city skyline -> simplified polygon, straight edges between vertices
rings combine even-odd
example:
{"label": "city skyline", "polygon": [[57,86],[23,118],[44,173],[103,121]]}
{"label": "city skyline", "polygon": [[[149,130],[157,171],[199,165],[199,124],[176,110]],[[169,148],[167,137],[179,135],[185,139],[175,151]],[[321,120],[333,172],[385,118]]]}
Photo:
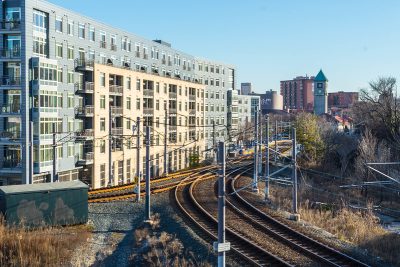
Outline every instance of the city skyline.
{"label": "city skyline", "polygon": [[[191,3],[191,7],[178,4],[153,1],[152,8],[146,3],[137,3],[119,0],[127,7],[121,10],[115,10],[110,6],[92,8],[96,1],[90,0],[83,2],[73,0],[69,1],[49,0],[51,2],[101,20],[110,25],[121,28],[149,39],[161,39],[171,43],[175,49],[233,64],[238,69],[237,90],[242,82],[252,82],[255,92],[260,93],[270,89],[279,90],[279,81],[292,79],[297,76],[315,76],[322,68],[330,80],[330,91],[357,91],[368,86],[368,82],[384,76],[400,77],[395,71],[399,66],[400,58],[395,47],[400,38],[395,34],[400,22],[393,19],[400,6],[396,1],[385,1],[384,4],[371,1],[354,1],[337,1],[333,4],[314,1],[283,3],[265,3],[261,1],[255,1],[230,5],[225,2],[213,2]],[[160,24],[162,17],[169,14],[168,24]],[[237,17],[244,19],[231,19]]]}

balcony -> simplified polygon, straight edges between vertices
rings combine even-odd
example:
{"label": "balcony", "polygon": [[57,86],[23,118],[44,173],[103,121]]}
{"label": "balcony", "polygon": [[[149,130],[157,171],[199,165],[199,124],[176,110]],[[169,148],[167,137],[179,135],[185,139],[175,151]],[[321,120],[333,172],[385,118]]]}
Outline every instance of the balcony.
{"label": "balcony", "polygon": [[168,110],[170,115],[176,114],[177,113],[177,109],[175,108],[169,108]]}
{"label": "balcony", "polygon": [[117,45],[113,44],[112,43],[110,47],[111,51],[117,51]]}
{"label": "balcony", "polygon": [[143,95],[146,97],[153,97],[154,95],[154,90],[150,89],[144,89],[143,91]]}
{"label": "balcony", "polygon": [[114,127],[116,128],[112,128],[112,135],[123,135],[123,127]]}
{"label": "balcony", "polygon": [[122,95],[123,93],[123,86],[121,85],[109,85],[109,93],[112,94]]}
{"label": "balcony", "polygon": [[3,144],[14,145],[19,142],[21,137],[21,133],[18,131],[2,131],[4,132],[0,132],[0,144]]}
{"label": "balcony", "polygon": [[1,53],[2,59],[20,59],[21,55],[21,53],[20,49],[11,49],[5,48],[1,50]]}
{"label": "balcony", "polygon": [[15,116],[15,115],[19,116],[20,114],[20,104],[11,104],[9,105],[3,105],[0,110],[0,115],[1,117],[8,116]]}
{"label": "balcony", "polygon": [[177,97],[177,93],[175,92],[169,92],[169,98],[174,99],[178,98]]}
{"label": "balcony", "polygon": [[112,115],[122,115],[123,113],[123,107],[117,106],[111,106],[111,111]]}
{"label": "balcony", "polygon": [[196,100],[196,95],[193,95],[189,94],[189,100],[194,100],[192,101]]}
{"label": "balcony", "polygon": [[78,116],[93,117],[94,115],[94,106],[92,105],[87,105],[84,107],[77,107],[76,109],[76,113]]}
{"label": "balcony", "polygon": [[0,87],[6,87],[7,89],[10,88],[15,89],[21,86],[21,79],[20,77],[8,76],[1,76],[0,79]]}
{"label": "balcony", "polygon": [[177,126],[175,125],[169,125],[168,129],[169,129],[170,132],[176,132],[177,130]]}
{"label": "balcony", "polygon": [[81,132],[79,132],[77,133],[77,137],[85,140],[90,140],[94,138],[94,130],[92,129],[86,129]]}
{"label": "balcony", "polygon": [[78,59],[76,59],[75,62],[75,68],[79,71],[93,71],[94,65],[94,60]]}
{"label": "balcony", "polygon": [[104,41],[100,41],[100,48],[105,48],[103,49],[107,48],[107,43]]}
{"label": "balcony", "polygon": [[85,93],[92,94],[94,91],[94,83],[92,82],[86,82],[84,83],[75,83],[75,91],[78,93]]}
{"label": "balcony", "polygon": [[196,110],[194,109],[189,109],[189,115],[195,115],[196,114]]}
{"label": "balcony", "polygon": [[94,153],[92,152],[88,152],[84,154],[82,158],[78,160],[77,164],[80,165],[89,165],[93,164],[94,158]]}
{"label": "balcony", "polygon": [[21,173],[22,171],[22,164],[20,159],[9,160],[7,159],[0,162],[0,173]]}
{"label": "balcony", "polygon": [[4,20],[0,22],[0,30],[3,31],[11,32],[20,31],[21,29],[21,22],[19,21],[10,21]]}
{"label": "balcony", "polygon": [[143,113],[146,115],[153,115],[154,113],[154,108],[145,108],[147,107],[143,108]]}

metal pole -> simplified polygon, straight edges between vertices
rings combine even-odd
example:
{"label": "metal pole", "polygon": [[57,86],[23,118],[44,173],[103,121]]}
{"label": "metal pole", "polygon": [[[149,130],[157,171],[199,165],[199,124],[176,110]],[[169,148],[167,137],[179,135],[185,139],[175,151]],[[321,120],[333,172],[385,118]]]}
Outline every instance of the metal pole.
{"label": "metal pole", "polygon": [[140,117],[137,117],[136,128],[137,126],[137,151],[136,155],[137,159],[136,164],[136,175],[138,180],[137,185],[137,198],[136,196],[137,202],[139,202],[141,201],[141,187],[140,183],[141,183],[140,160],[140,152],[141,148],[140,137],[140,126],[141,128],[140,121]]}
{"label": "metal pole", "polygon": [[108,186],[112,186],[113,182],[113,177],[112,158],[112,147],[113,143],[112,126],[112,107],[111,105],[113,101],[110,98],[109,105],[109,147],[108,152],[109,158],[108,162],[109,168],[109,177]]}
{"label": "metal pole", "polygon": [[56,149],[57,151],[56,136],[56,125],[54,122],[52,127],[53,133],[53,141],[52,145],[53,149],[53,173],[52,182],[57,182],[57,172],[56,168],[57,162],[57,154]]}
{"label": "metal pole", "polygon": [[212,150],[213,156],[213,162],[216,163],[216,145],[215,130],[215,122],[213,119],[213,146]]}
{"label": "metal pole", "polygon": [[296,128],[292,128],[292,155],[293,167],[292,171],[293,185],[293,213],[296,214],[298,213],[297,196],[297,173],[296,154]]}
{"label": "metal pole", "polygon": [[145,215],[145,219],[146,221],[150,221],[150,127],[148,126],[146,126],[146,198]]}
{"label": "metal pole", "polygon": [[29,174],[28,181],[25,182],[28,184],[32,184],[33,182],[33,174],[34,170],[33,163],[34,162],[33,159],[34,142],[33,141],[33,128],[34,126],[33,121],[30,121],[29,137],[30,139],[30,147],[29,154],[30,152],[29,169]]}
{"label": "metal pole", "polygon": [[168,134],[167,127],[168,127],[167,123],[168,121],[168,117],[167,110],[165,110],[164,128],[164,174],[167,175],[168,175],[168,155],[167,150]]}
{"label": "metal pole", "polygon": [[218,267],[225,267],[225,253],[229,248],[230,244],[225,242],[225,172],[226,164],[225,157],[226,153],[225,148],[225,142],[219,142],[218,153],[218,159],[220,166],[220,174],[218,182],[218,243],[216,249],[218,253]]}
{"label": "metal pole", "polygon": [[278,122],[275,118],[275,133],[274,131],[275,135],[275,147],[274,160],[276,164],[277,161],[277,141],[278,135],[277,137],[278,133]]}
{"label": "metal pole", "polygon": [[267,115],[266,118],[266,154],[265,173],[265,200],[268,200],[269,196],[269,176],[270,172],[269,167],[269,115]]}
{"label": "metal pole", "polygon": [[259,140],[259,157],[258,166],[258,170],[260,177],[262,174],[262,158],[263,160],[262,147],[262,130],[263,126],[262,128],[263,121],[262,118],[263,118],[261,110],[259,110],[259,125],[260,123],[259,132],[260,133]]}
{"label": "metal pole", "polygon": [[255,110],[255,117],[254,115],[255,121],[255,133],[254,144],[254,165],[253,184],[253,191],[258,192],[258,148],[258,143],[257,145],[258,139],[258,107],[256,107]]}

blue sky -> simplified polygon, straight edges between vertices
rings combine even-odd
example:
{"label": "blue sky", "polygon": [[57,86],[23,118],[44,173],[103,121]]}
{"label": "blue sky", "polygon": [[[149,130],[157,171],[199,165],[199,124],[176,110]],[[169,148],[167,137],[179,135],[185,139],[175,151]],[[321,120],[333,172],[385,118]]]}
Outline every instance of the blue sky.
{"label": "blue sky", "polygon": [[279,81],[306,74],[315,76],[321,67],[329,80],[329,91],[355,91],[368,86],[368,82],[384,76],[392,76],[400,80],[400,0],[333,0],[329,1],[311,0],[274,0],[249,0],[245,1],[223,0],[204,0],[198,1],[166,0],[139,1],[135,0],[49,0],[54,3],[149,39],[161,39],[171,43],[173,47],[194,55],[236,65],[238,77],[237,83],[251,81],[256,91],[261,92],[267,89],[279,89]]}

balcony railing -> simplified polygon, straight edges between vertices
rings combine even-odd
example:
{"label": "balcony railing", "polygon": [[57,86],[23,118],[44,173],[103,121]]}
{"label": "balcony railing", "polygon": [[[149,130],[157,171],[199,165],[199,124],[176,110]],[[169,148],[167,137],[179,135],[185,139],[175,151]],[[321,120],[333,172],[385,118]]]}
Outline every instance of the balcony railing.
{"label": "balcony railing", "polygon": [[21,22],[19,21],[12,21],[2,20],[4,21],[0,21],[0,29],[3,30],[12,31],[16,30],[20,30],[21,28]]}
{"label": "balcony railing", "polygon": [[195,115],[196,113],[196,109],[189,109],[189,114],[191,115]]}
{"label": "balcony railing", "polygon": [[2,131],[4,132],[0,132],[0,140],[3,139],[11,140],[20,139],[21,137],[21,132],[19,131]]}
{"label": "balcony railing", "polygon": [[92,129],[86,129],[81,132],[77,133],[77,135],[78,137],[87,138],[89,139],[94,137],[94,130]]}
{"label": "balcony railing", "polygon": [[19,159],[9,160],[7,159],[0,162],[0,169],[20,169],[22,166],[21,160]]}
{"label": "balcony railing", "polygon": [[169,131],[177,131],[177,126],[175,125],[169,125]]}
{"label": "balcony railing", "polygon": [[100,41],[100,48],[106,48],[107,47],[107,43],[104,41]]}
{"label": "balcony railing", "polygon": [[177,93],[175,92],[169,92],[169,98],[177,98]]}
{"label": "balcony railing", "polygon": [[196,95],[193,95],[189,94],[189,100],[196,100]]}
{"label": "balcony railing", "polygon": [[94,158],[94,153],[92,152],[88,152],[83,155],[82,159],[81,159],[77,162],[82,165],[86,165],[93,164]]}
{"label": "balcony railing", "polygon": [[175,108],[169,108],[168,110],[170,114],[176,113],[177,111],[177,109]]}
{"label": "balcony railing", "polygon": [[112,128],[112,135],[123,135],[123,127],[114,127],[116,128]]}
{"label": "balcony railing", "polygon": [[87,82],[83,83],[75,83],[75,91],[81,93],[93,93],[94,91],[94,83],[92,82]]}
{"label": "balcony railing", "polygon": [[5,48],[1,50],[1,56],[4,58],[20,58],[21,54],[21,53],[20,49],[11,49]]}
{"label": "balcony railing", "polygon": [[77,107],[77,115],[86,116],[93,116],[94,114],[94,106],[92,105],[87,105],[84,107]]}
{"label": "balcony railing", "polygon": [[111,113],[114,115],[122,115],[123,113],[123,107],[115,106],[111,106]]}
{"label": "balcony railing", "polygon": [[3,105],[0,110],[0,114],[2,115],[9,114],[20,114],[20,104],[13,104],[9,105]]}
{"label": "balcony railing", "polygon": [[152,97],[154,94],[154,90],[150,89],[144,89],[143,91],[143,95],[146,96]]}
{"label": "balcony railing", "polygon": [[154,112],[154,108],[150,108],[146,107],[148,108],[143,108],[143,113],[146,114],[153,114]]}
{"label": "balcony railing", "polygon": [[94,65],[94,60],[84,59],[76,59],[75,62],[75,68],[88,69],[93,69]]}
{"label": "balcony railing", "polygon": [[1,76],[0,81],[1,82],[0,86],[20,86],[21,84],[21,79],[20,77],[10,76]]}
{"label": "balcony railing", "polygon": [[122,94],[123,92],[123,86],[121,85],[109,85],[109,92],[111,93],[118,94]]}
{"label": "balcony railing", "polygon": [[110,49],[113,51],[117,51],[117,45],[113,44],[111,44]]}

